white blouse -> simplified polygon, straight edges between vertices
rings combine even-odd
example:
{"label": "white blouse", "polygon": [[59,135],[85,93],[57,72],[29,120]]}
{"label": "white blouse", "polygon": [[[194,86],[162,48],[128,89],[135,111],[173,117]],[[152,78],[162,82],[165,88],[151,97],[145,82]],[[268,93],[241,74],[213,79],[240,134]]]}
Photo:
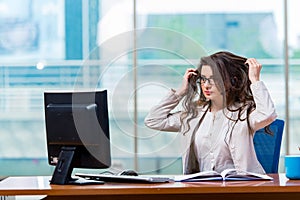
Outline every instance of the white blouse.
{"label": "white blouse", "polygon": [[195,146],[194,146],[196,154],[198,158],[199,165],[200,171],[205,171],[214,170],[220,172],[226,169],[235,168],[228,146],[228,143],[226,143],[226,137],[229,133],[228,129],[224,129],[228,120],[224,115],[222,109],[214,114],[210,112],[207,113],[201,125],[196,133],[195,138]]}

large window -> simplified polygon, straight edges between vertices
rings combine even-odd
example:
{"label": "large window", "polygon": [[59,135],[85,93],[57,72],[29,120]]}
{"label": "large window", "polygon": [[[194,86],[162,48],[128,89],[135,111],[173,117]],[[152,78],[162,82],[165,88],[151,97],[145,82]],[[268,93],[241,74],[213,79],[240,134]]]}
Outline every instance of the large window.
{"label": "large window", "polygon": [[300,61],[300,26],[295,26],[296,20],[300,13],[294,8],[298,7],[300,2],[293,0],[289,0],[287,7],[288,10],[287,15],[287,38],[288,52],[289,58],[287,63],[288,71],[287,75],[288,79],[288,98],[289,104],[288,106],[284,104],[283,105],[287,110],[289,115],[288,118],[289,122],[289,126],[287,138],[287,149],[286,150],[290,153],[299,154],[300,141],[299,126],[298,126],[300,118],[299,112],[300,106],[300,91],[298,86],[300,81],[299,77]]}
{"label": "large window", "polygon": [[143,121],[149,109],[165,95],[170,88],[176,88],[180,85],[183,73],[187,67],[196,67],[200,57],[221,50],[228,50],[247,57],[256,57],[263,65],[262,78],[268,87],[276,106],[279,117],[287,121],[281,155],[288,153],[297,153],[300,140],[298,132],[300,101],[299,79],[300,51],[300,30],[296,20],[300,17],[296,8],[300,6],[298,0],[266,0],[244,1],[240,4],[233,0],[162,0],[114,0],[0,0],[0,133],[1,137],[0,146],[1,172],[8,175],[43,174],[51,174],[52,170],[47,163],[47,159],[43,101],[43,92],[47,90],[67,89],[71,90],[82,89],[107,89],[109,96],[109,109],[113,164],[112,169],[125,169],[132,168],[145,173],[181,173],[181,137],[175,133],[153,131],[144,126]]}

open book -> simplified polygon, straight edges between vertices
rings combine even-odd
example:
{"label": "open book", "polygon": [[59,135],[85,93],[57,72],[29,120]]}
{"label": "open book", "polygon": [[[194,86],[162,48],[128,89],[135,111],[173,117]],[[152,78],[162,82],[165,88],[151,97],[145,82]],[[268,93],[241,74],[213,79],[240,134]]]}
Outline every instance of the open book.
{"label": "open book", "polygon": [[227,169],[219,173],[215,171],[208,171],[200,172],[192,174],[184,175],[179,175],[174,177],[174,181],[179,182],[187,182],[208,181],[239,181],[246,180],[244,181],[255,180],[272,180],[273,178],[265,174],[261,174],[233,169]]}

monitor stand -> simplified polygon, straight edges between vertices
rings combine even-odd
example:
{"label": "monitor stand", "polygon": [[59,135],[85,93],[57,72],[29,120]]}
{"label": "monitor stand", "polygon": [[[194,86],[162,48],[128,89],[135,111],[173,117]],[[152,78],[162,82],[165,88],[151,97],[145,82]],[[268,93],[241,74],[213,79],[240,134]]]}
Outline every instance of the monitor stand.
{"label": "monitor stand", "polygon": [[91,180],[80,178],[72,178],[71,173],[72,175],[73,167],[73,162],[74,156],[76,152],[76,147],[62,147],[61,151],[59,155],[58,162],[53,173],[52,178],[50,181],[51,184],[66,185],[72,184],[81,185],[99,184],[103,184],[104,182],[103,181]]}

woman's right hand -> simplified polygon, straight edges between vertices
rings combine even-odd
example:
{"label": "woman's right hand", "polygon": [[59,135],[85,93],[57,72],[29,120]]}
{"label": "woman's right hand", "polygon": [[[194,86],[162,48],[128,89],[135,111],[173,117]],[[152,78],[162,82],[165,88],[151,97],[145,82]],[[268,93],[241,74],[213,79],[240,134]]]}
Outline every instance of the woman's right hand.
{"label": "woman's right hand", "polygon": [[197,70],[193,68],[188,68],[185,73],[183,77],[182,83],[180,88],[176,91],[177,95],[182,96],[184,96],[187,92],[188,88],[189,80],[192,76],[197,76]]}

